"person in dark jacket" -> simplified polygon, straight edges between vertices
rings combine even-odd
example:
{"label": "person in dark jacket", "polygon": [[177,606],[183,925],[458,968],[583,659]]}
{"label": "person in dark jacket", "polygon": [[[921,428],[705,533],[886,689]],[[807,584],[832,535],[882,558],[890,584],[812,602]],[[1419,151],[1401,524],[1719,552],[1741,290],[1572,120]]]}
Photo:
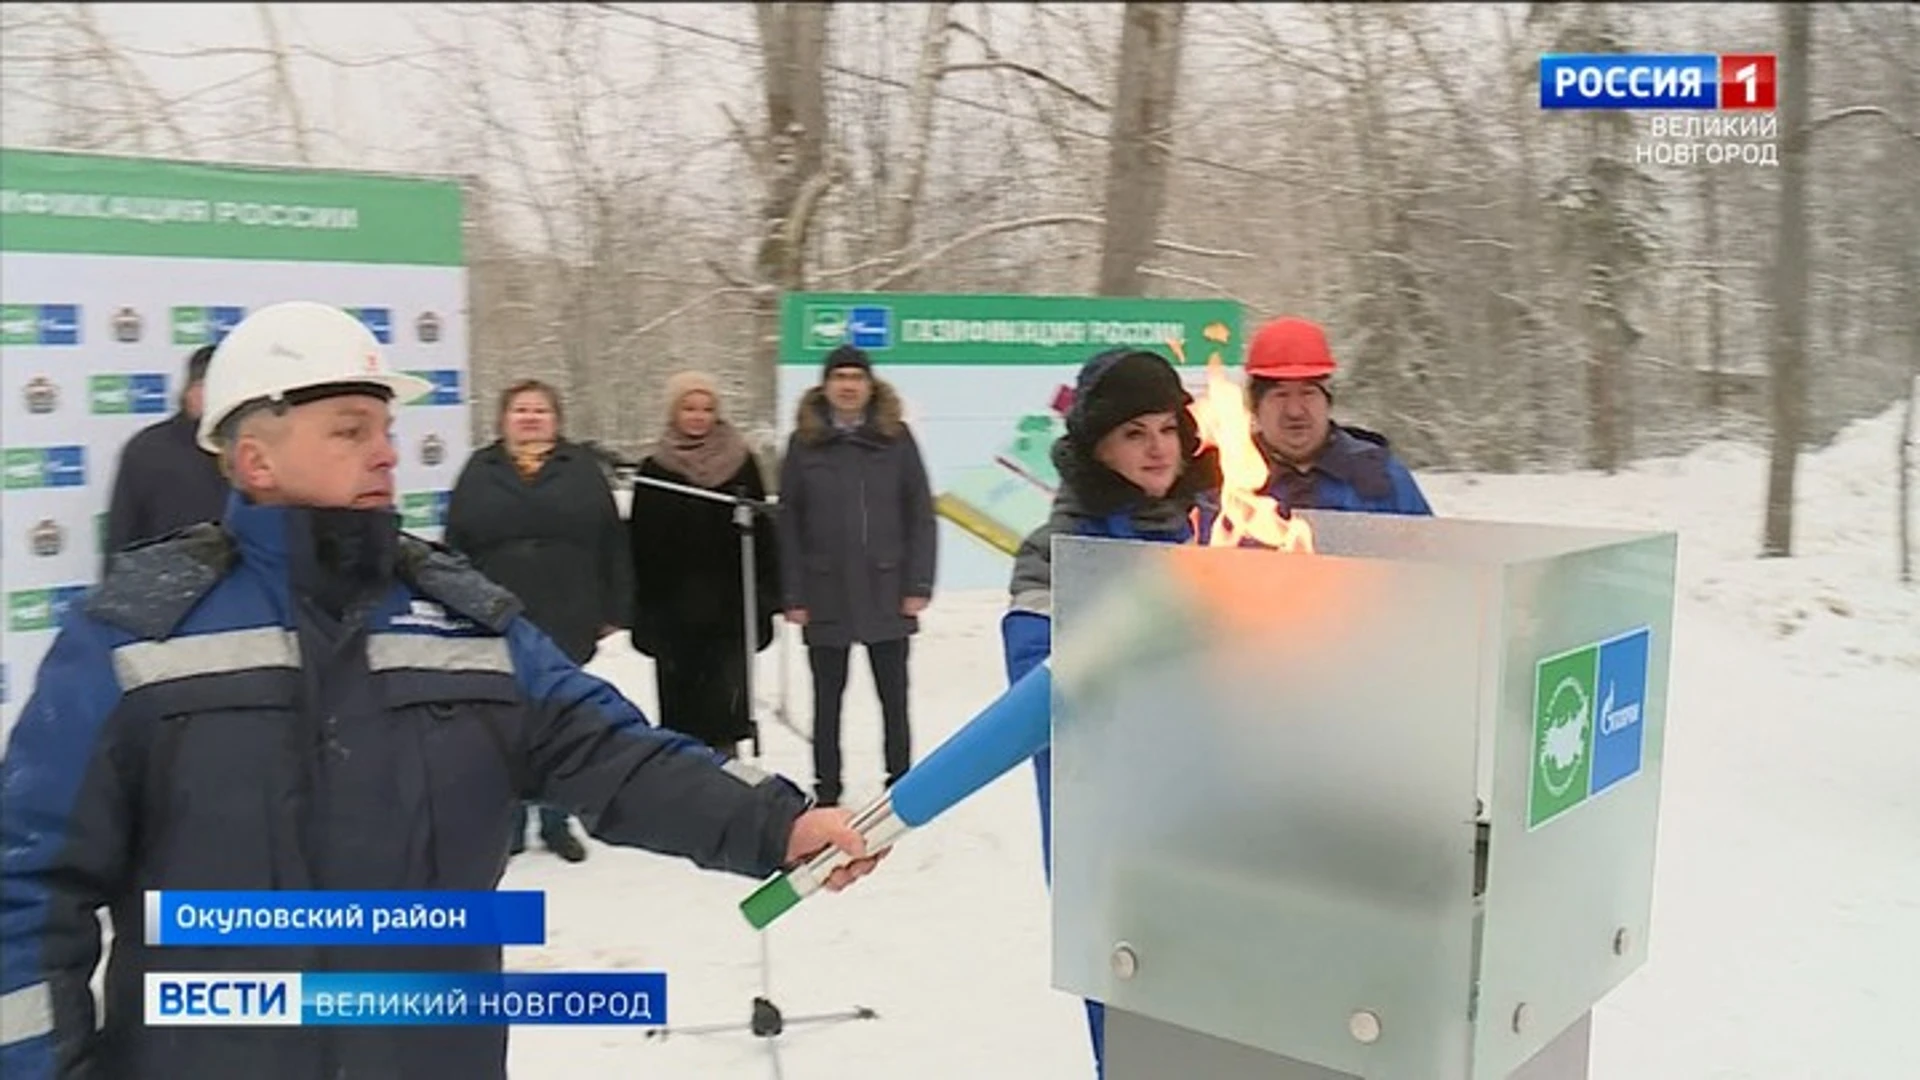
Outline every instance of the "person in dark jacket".
{"label": "person in dark jacket", "polygon": [[713,491],[763,504],[754,512],[752,531],[756,597],[754,653],[765,649],[773,641],[773,611],[780,602],[777,542],[759,464],[741,433],[720,415],[718,387],[704,372],[681,372],[666,384],[667,423],[655,450],[640,463],[628,514],[634,584],[631,639],[635,649],[654,658],[661,726],[692,735],[729,757],[752,732],[744,640],[745,597],[742,581],[741,535],[731,504],[648,483],[647,479]]}
{"label": "person in dark jacket", "polygon": [[910,639],[934,589],[938,537],[930,482],[914,436],[903,419],[903,404],[892,386],[874,377],[868,354],[852,346],[840,346],[826,357],[822,383],[802,395],[781,471],[779,530],[786,617],[803,628],[814,688],[813,746],[816,796],[824,805],[837,805],[842,796],[840,718],[852,644],[865,644],[883,715],[883,752],[888,787],[911,768],[908,668]]}
{"label": "person in dark jacket", "polygon": [[[561,403],[557,391],[540,380],[523,380],[508,387],[500,397],[497,441],[475,452],[463,468],[448,501],[445,543],[471,560],[479,571],[517,596],[526,605],[530,620],[553,639],[570,661],[583,664],[594,656],[599,640],[623,624],[628,570],[623,529],[611,489],[593,453],[561,437]],[[582,861],[587,853],[559,809],[541,807],[538,832],[547,848],[570,862]],[[524,849],[525,809],[514,818],[514,852]]]}
{"label": "person in dark jacket", "polygon": [[191,524],[219,519],[229,494],[229,483],[220,471],[217,458],[196,443],[196,429],[202,410],[205,374],[215,348],[208,344],[189,354],[178,410],[166,419],[143,428],[127,441],[120,453],[108,510],[103,565],[116,553],[137,542],[162,537]]}
{"label": "person in dark jacket", "polygon": [[[144,933],[147,890],[494,890],[507,863],[506,821],[520,798],[537,797],[571,808],[602,840],[684,858],[701,867],[759,878],[835,844],[857,860],[828,884],[837,891],[875,866],[845,811],[812,809],[800,788],[655,728],[612,687],[584,672],[527,618],[518,600],[443,547],[401,533],[394,508],[390,402],[424,392],[423,381],[390,370],[373,335],[341,309],[297,301],[260,308],[226,337],[210,368],[201,443],[222,453],[236,489],[221,520],[130,551],[63,621],[0,761],[0,1076],[49,1080],[413,1080],[422,1077],[505,1080],[508,1026],[157,1027],[142,1023],[148,971],[501,971],[499,946],[150,947]],[[100,908],[114,927],[99,1018],[90,984],[101,954]]]}
{"label": "person in dark jacket", "polygon": [[1247,364],[1249,410],[1254,414],[1255,441],[1268,460],[1272,475],[1265,493],[1276,500],[1284,513],[1296,508],[1430,516],[1433,512],[1410,471],[1394,456],[1386,436],[1331,420],[1332,391],[1329,381],[1336,368],[1323,328],[1307,320],[1285,316],[1262,325],[1250,343]]}
{"label": "person in dark jacket", "polygon": [[[1054,443],[1051,455],[1060,479],[1048,521],[1025,538],[1017,553],[1010,584],[1011,604],[1001,624],[1009,684],[1017,682],[1051,654],[1051,540],[1056,535],[1092,536],[1178,544],[1195,540],[1196,511],[1204,496],[1222,483],[1216,451],[1202,451],[1200,432],[1188,408],[1192,400],[1169,361],[1152,352],[1115,350],[1098,355],[1081,368],[1066,419],[1067,432]],[[1051,879],[1051,749],[1043,749],[1032,759],[1039,802],[1044,873]],[[1104,1005],[1088,1000],[1086,1010],[1097,1076],[1104,1076]]]}

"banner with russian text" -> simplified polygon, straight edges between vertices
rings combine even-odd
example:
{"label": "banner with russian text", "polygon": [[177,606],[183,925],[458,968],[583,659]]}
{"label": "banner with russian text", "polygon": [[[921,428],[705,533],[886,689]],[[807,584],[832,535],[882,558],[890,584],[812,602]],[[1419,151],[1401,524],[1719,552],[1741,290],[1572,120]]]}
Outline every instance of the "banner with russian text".
{"label": "banner with russian text", "polygon": [[66,610],[100,574],[106,513],[122,446],[133,434],[177,410],[186,358],[198,345],[217,341],[252,309],[286,299],[312,299],[349,309],[369,326],[401,367],[431,378],[435,390],[396,413],[401,504],[409,529],[437,538],[447,493],[469,450],[467,284],[462,251],[462,198],[458,183],[441,180],[0,149],[0,364],[5,480],[0,496],[0,586],[6,609],[0,648],[0,735],[5,733],[33,688],[36,668]]}
{"label": "banner with russian text", "polygon": [[1231,301],[1060,296],[887,293],[792,293],[782,298],[778,411],[783,435],[791,435],[800,398],[821,381],[823,360],[838,345],[853,344],[869,353],[877,376],[899,391],[932,481],[941,530],[937,587],[943,590],[1005,587],[1009,558],[1022,538],[1045,520],[1057,479],[1048,451],[1064,429],[1064,413],[1079,366],[1109,348],[1138,347],[1184,362],[1190,390],[1202,390],[1207,357],[1217,353],[1229,367],[1241,363],[1241,308]]}

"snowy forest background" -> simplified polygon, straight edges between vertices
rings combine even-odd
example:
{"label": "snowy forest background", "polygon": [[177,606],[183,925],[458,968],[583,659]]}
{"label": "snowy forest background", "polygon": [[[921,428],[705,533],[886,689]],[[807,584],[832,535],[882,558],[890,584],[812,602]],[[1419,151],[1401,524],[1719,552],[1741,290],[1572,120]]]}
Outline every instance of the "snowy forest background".
{"label": "snowy forest background", "polygon": [[[22,3],[0,9],[0,127],[7,145],[459,176],[468,187],[476,439],[492,438],[491,398],[511,377],[548,376],[568,395],[569,433],[634,458],[657,436],[661,381],[684,365],[716,372],[763,441],[773,431],[772,319],[779,291],[799,289],[1068,293],[1235,298],[1252,320],[1289,312],[1325,321],[1344,365],[1335,415],[1387,431],[1409,463],[1426,470],[1600,470],[1730,437],[1767,445],[1773,458],[1761,549],[1789,553],[1795,455],[1906,399],[1909,418],[1885,465],[1905,477],[1920,367],[1920,9],[1907,4],[694,4],[119,5]],[[1536,60],[1545,51],[1778,52],[1778,167],[1637,162],[1646,115],[1549,113],[1538,108]]]}

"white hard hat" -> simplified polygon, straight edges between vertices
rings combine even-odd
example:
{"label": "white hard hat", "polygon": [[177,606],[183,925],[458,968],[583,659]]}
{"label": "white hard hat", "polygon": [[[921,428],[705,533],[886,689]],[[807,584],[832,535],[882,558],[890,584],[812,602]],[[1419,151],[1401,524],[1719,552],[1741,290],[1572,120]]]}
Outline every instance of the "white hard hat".
{"label": "white hard hat", "polygon": [[202,447],[217,454],[222,448],[215,436],[223,422],[243,406],[255,401],[302,401],[314,397],[301,391],[349,390],[355,387],[405,403],[433,389],[432,382],[391,370],[378,340],[358,318],[337,307],[308,301],[291,301],[266,306],[248,315],[219,343],[207,368],[197,440]]}

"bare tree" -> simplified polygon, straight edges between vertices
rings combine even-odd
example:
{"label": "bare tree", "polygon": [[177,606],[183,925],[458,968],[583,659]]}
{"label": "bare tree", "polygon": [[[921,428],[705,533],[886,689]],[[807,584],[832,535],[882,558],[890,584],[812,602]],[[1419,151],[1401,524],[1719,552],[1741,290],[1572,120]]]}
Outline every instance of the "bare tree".
{"label": "bare tree", "polygon": [[254,5],[266,42],[272,74],[274,97],[287,119],[297,160],[310,165],[314,160],[311,144],[311,134],[299,96],[294,87],[289,53],[270,4],[262,2]]}
{"label": "bare tree", "polygon": [[[1905,351],[1908,361],[1907,394],[1895,458],[1897,473],[1897,534],[1899,578],[1904,585],[1913,583],[1914,512],[1912,450],[1920,432],[1920,356],[1920,200],[1906,198],[1898,218],[1902,267],[1896,292],[1903,301],[1900,324],[1892,336]],[[1912,63],[1895,63],[1893,67],[1900,106],[1896,128],[1904,127],[1911,138],[1907,141],[1905,158],[1920,170],[1920,72]],[[1895,57],[1913,58],[1920,47],[1920,19],[1910,7],[1904,13],[1896,37],[1901,43]]]}
{"label": "bare tree", "polygon": [[1773,255],[1773,301],[1775,308],[1771,358],[1772,428],[1762,557],[1791,556],[1796,472],[1802,442],[1806,404],[1806,360],[1808,287],[1807,148],[1810,135],[1810,6],[1797,1],[1780,6],[1783,43],[1778,72],[1779,83],[1787,88],[1779,126],[1782,133],[1778,245]]}
{"label": "bare tree", "polygon": [[1896,536],[1899,580],[1906,585],[1914,581],[1912,567],[1913,551],[1912,524],[1913,516],[1911,448],[1920,437],[1920,429],[1916,428],[1916,415],[1920,411],[1920,366],[1918,358],[1910,383],[1896,448],[1897,492],[1897,515]]}
{"label": "bare tree", "polygon": [[[1775,12],[1762,6],[1517,5],[1431,9],[1374,5],[999,5],[979,2],[890,7],[872,3],[713,5],[697,19],[651,5],[416,5],[425,47],[324,45],[326,26],[280,9],[242,8],[226,39],[126,33],[111,5],[0,4],[0,124],[13,144],[467,176],[474,385],[481,399],[511,376],[541,374],[568,389],[571,428],[635,454],[658,429],[654,396],[669,365],[712,369],[759,433],[772,428],[778,296],[802,288],[1060,293],[1084,289],[1235,298],[1255,317],[1292,310],[1326,321],[1342,361],[1342,418],[1378,426],[1413,465],[1509,469],[1619,466],[1642,453],[1680,453],[1710,438],[1766,438],[1796,373],[1767,382],[1788,341],[1740,328],[1788,320],[1779,276],[1795,262],[1778,232],[1789,179],[1804,188],[1798,431],[1774,430],[1780,463],[1910,399],[1920,343],[1920,201],[1911,196],[1920,138],[1913,88],[1913,5],[1839,5],[1822,8],[1814,87],[1786,69],[1785,106],[1810,93],[1834,105],[1811,121],[1823,168],[1850,181],[1822,187],[1782,169],[1646,165],[1616,115],[1543,114],[1537,106],[1537,56],[1557,46],[1617,48],[1654,30],[1678,52],[1772,38]],[[381,118],[405,117],[405,139],[352,113],[354,95],[313,81],[369,70],[393,73]],[[1159,10],[1163,63],[1146,61],[1145,14]],[[1903,433],[1898,462],[1907,484],[1914,451]]]}
{"label": "bare tree", "polygon": [[925,25],[922,36],[919,62],[908,100],[907,143],[903,148],[899,183],[886,192],[881,218],[880,249],[895,256],[905,251],[912,237],[916,211],[924,189],[930,154],[936,89],[946,69],[946,46],[950,35],[949,16],[951,3],[937,2],[925,4]]}
{"label": "bare tree", "polygon": [[829,159],[825,71],[829,4],[814,2],[759,3],[754,10],[764,59],[764,89],[767,125],[765,135],[755,143],[756,161],[765,193],[756,267],[758,291],[754,297],[755,347],[747,388],[747,410],[756,419],[771,417],[777,390],[779,291],[805,290],[807,245],[819,205],[836,178]]}
{"label": "bare tree", "polygon": [[[1567,268],[1577,297],[1575,305],[1586,351],[1584,369],[1587,468],[1613,473],[1631,456],[1633,409],[1626,399],[1635,347],[1643,335],[1631,314],[1640,275],[1658,245],[1647,219],[1652,209],[1649,178],[1627,157],[1633,119],[1623,112],[1597,111],[1582,117],[1575,170],[1557,179],[1552,195],[1573,261]],[[1543,20],[1561,20],[1554,39],[1557,50],[1578,53],[1627,53],[1627,36],[1608,4],[1590,4],[1571,9],[1535,7]]]}
{"label": "bare tree", "polygon": [[1176,3],[1129,2],[1125,9],[1111,128],[1105,201],[1105,227],[1098,293],[1110,296],[1139,296],[1143,290],[1141,268],[1151,255],[1158,233],[1167,185],[1172,121],[1179,76],[1184,5]]}

